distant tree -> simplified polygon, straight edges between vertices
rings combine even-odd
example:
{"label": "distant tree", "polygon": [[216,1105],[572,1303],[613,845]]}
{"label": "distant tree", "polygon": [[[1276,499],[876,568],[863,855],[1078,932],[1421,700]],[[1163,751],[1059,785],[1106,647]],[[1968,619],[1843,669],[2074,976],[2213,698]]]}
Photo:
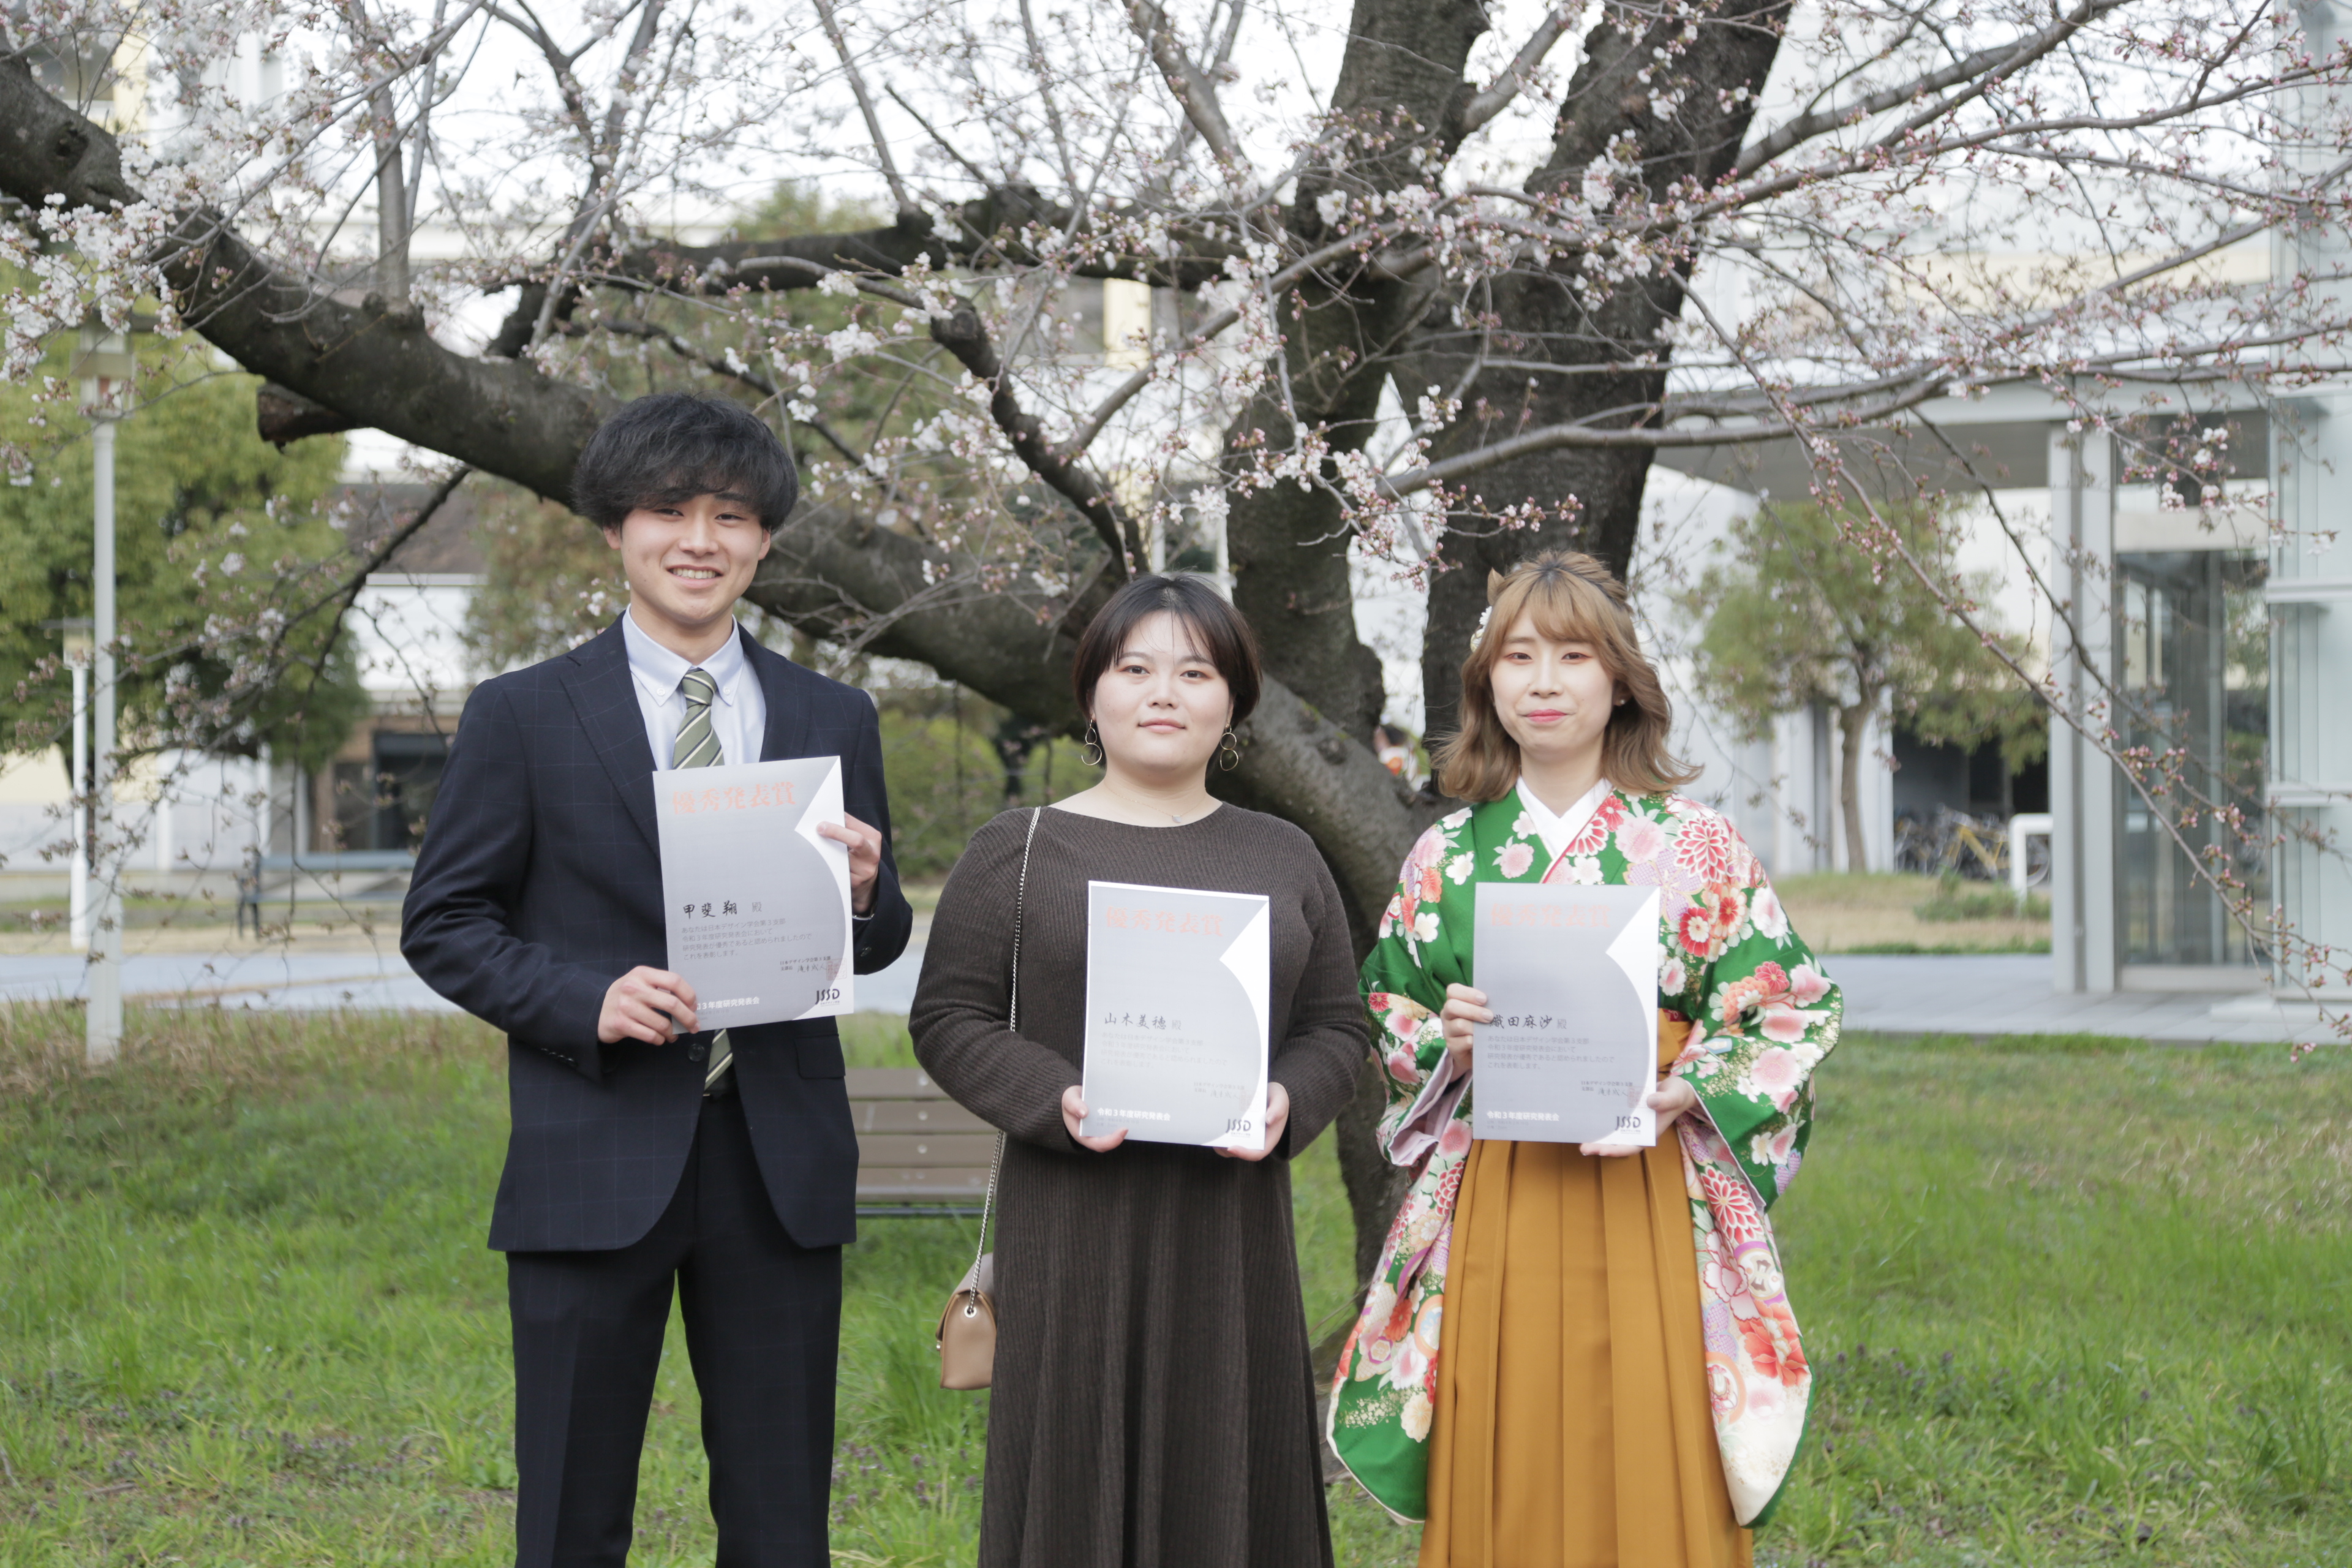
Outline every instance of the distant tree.
{"label": "distant tree", "polygon": [[[248,754],[264,743],[310,767],[324,763],[367,706],[338,616],[313,612],[346,591],[352,555],[330,503],[344,452],[340,437],[278,450],[256,435],[252,412],[259,377],[219,372],[204,348],[162,344],[142,354],[142,403],[119,426],[116,466],[119,725],[127,753],[176,745]],[[92,616],[93,465],[88,427],[40,400],[33,384],[0,387],[0,437],[33,454],[30,467],[0,492],[0,750],[35,752],[61,743],[69,732],[59,622]],[[57,348],[44,370],[65,376],[68,350]]]}
{"label": "distant tree", "polygon": [[[1868,870],[1859,800],[1864,737],[1869,718],[1891,699],[1927,741],[1970,745],[1998,739],[2012,766],[2036,753],[2032,737],[2038,706],[1991,651],[1913,574],[1895,565],[1872,569],[1899,547],[1964,600],[1985,584],[1960,581],[1951,566],[1948,531],[1926,508],[1883,509],[1877,524],[1816,506],[1766,507],[1733,525],[1718,559],[1682,597],[1682,607],[1706,626],[1695,651],[1697,691],[1750,741],[1769,736],[1775,716],[1820,703],[1837,712],[1842,744],[1838,793],[1852,869]],[[1874,551],[1856,550],[1853,533],[1866,527],[1892,531]]]}
{"label": "distant tree", "polygon": [[[2007,781],[2048,752],[2050,716],[2037,691],[2021,686],[1990,660],[1978,660],[1972,668],[1950,673],[1945,683],[1923,692],[1896,692],[1895,704],[1912,734],[1922,742],[1972,751],[1990,744],[1998,748]],[[2001,809],[2005,816],[2012,808],[2010,792],[2005,783]]]}
{"label": "distant tree", "polygon": [[617,554],[596,529],[559,503],[541,500],[511,484],[478,477],[468,481],[478,500],[474,540],[485,561],[485,582],[468,597],[461,637],[477,672],[489,674],[531,663],[567,650],[610,625],[628,600]]}
{"label": "distant tree", "polygon": [[1004,709],[961,687],[941,684],[877,692],[884,760],[889,782],[895,850],[900,872],[912,880],[944,879],[973,833],[1001,810],[1047,804],[1091,785],[1101,775],[1084,762],[1078,743],[1063,735],[1025,736],[1026,747],[1006,743],[1021,726]]}

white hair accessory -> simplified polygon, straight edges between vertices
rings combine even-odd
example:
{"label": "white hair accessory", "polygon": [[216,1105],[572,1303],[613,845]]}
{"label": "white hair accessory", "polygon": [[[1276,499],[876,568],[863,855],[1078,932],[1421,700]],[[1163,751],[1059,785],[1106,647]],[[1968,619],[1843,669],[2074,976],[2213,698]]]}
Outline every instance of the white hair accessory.
{"label": "white hair accessory", "polygon": [[1493,613],[1493,607],[1490,604],[1483,612],[1468,641],[1468,651],[1475,654],[1480,647]]}

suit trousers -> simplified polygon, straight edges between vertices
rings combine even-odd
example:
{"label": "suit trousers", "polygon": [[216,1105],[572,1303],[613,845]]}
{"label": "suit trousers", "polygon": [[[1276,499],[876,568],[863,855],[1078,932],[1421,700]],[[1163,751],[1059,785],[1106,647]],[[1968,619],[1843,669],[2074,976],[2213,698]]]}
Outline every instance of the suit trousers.
{"label": "suit trousers", "polygon": [[690,1361],[702,1399],[702,1429],[718,1540],[717,1568],[828,1568],[827,1521],[842,1283],[840,1247],[801,1248],[780,1224],[758,1168],[740,1096],[706,1100],[685,1170],[666,1212],[640,1241],[612,1252],[509,1252],[509,1273],[517,1394],[518,1568],[621,1568],[631,1543],[639,1460],[676,1279]]}

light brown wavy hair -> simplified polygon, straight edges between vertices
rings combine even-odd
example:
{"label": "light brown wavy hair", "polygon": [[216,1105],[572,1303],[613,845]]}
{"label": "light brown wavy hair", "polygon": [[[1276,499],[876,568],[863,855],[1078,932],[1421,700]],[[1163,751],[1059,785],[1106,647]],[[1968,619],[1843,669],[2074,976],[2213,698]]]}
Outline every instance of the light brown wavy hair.
{"label": "light brown wavy hair", "polygon": [[1552,551],[1527,559],[1507,574],[1489,573],[1487,626],[1462,665],[1458,731],[1441,745],[1437,759],[1439,787],[1450,797],[1481,803],[1499,799],[1513,788],[1521,772],[1520,748],[1500,721],[1493,692],[1492,671],[1513,628],[1525,617],[1548,639],[1585,642],[1593,648],[1625,701],[1613,709],[1603,737],[1602,773],[1612,785],[1633,795],[1662,794],[1696,777],[1698,773],[1666,750],[1673,712],[1657,674],[1641,648],[1626,588],[1601,562],[1583,552]]}

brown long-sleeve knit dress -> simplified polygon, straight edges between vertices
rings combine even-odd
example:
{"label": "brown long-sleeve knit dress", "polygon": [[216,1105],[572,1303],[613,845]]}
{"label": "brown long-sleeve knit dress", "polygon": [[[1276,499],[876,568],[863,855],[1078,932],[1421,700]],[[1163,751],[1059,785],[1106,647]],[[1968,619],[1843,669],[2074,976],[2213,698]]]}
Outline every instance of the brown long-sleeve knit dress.
{"label": "brown long-sleeve knit dress", "polygon": [[[979,1568],[1310,1568],[1333,1562],[1314,1427],[1315,1394],[1293,1245],[1288,1159],[1343,1108],[1369,1045],[1346,923],[1333,879],[1305,833],[1278,819],[1226,805],[1190,825],[1143,828],[1045,808],[1031,850],[1021,956],[1021,1034],[1006,1029],[1016,892],[1029,811],[1007,812],[980,830],[952,873],[936,911],[910,1025],[919,1058],[952,1097],[1010,1134],[1000,1184],[995,1266],[998,1319]],[[1059,1110],[1064,1089],[1081,1081],[1088,879],[1267,895],[1271,918],[1271,1076],[1291,1097],[1287,1132],[1275,1153],[1255,1163],[1201,1148],[1129,1142],[1108,1153],[1089,1152],[1067,1137]]]}

